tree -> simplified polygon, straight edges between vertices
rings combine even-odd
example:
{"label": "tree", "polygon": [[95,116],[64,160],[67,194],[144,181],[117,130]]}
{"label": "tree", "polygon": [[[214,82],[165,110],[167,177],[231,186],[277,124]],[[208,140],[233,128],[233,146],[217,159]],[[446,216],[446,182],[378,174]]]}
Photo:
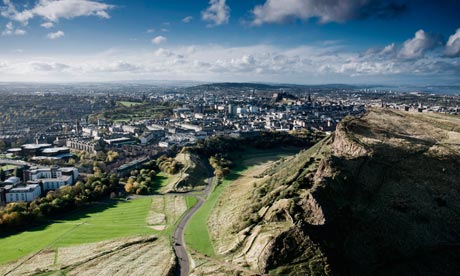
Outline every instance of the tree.
{"label": "tree", "polygon": [[131,193],[133,189],[133,185],[129,183],[125,184],[124,188],[127,193]]}

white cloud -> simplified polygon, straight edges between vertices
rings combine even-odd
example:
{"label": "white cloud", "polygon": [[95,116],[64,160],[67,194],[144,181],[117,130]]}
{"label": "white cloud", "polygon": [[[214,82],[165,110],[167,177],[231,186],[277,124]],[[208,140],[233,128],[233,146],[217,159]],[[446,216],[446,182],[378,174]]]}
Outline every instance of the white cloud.
{"label": "white cloud", "polygon": [[446,44],[445,48],[445,52],[446,56],[451,57],[460,57],[460,28],[456,30],[456,31],[454,34],[450,36]]}
{"label": "white cloud", "polygon": [[85,81],[160,79],[179,80],[184,79],[208,81],[253,81],[276,82],[319,83],[344,82],[349,83],[400,83],[402,79],[404,83],[425,82],[430,79],[445,80],[457,84],[460,73],[460,59],[443,57],[441,51],[427,52],[419,58],[408,61],[397,56],[403,45],[391,44],[385,47],[371,49],[365,53],[349,52],[337,44],[329,45],[322,44],[315,46],[306,46],[286,48],[269,45],[258,45],[235,47],[215,45],[190,45],[179,47],[159,47],[155,50],[124,50],[113,48],[101,53],[81,56],[76,55],[48,57],[35,57],[28,53],[8,57],[0,55],[3,66],[0,70],[0,80],[20,80],[27,76],[29,80]]}
{"label": "white cloud", "polygon": [[57,39],[64,36],[65,35],[64,32],[59,30],[60,31],[57,31],[52,33],[48,33],[47,36],[50,39]]}
{"label": "white cloud", "polygon": [[14,31],[14,35],[25,35],[26,33],[26,31],[21,29],[17,29],[15,30]]}
{"label": "white cloud", "polygon": [[405,41],[398,53],[398,57],[404,59],[413,59],[422,57],[427,51],[433,49],[440,44],[440,40],[436,37],[427,33],[423,29],[416,32],[414,37]]}
{"label": "white cloud", "polygon": [[15,28],[13,22],[9,21],[5,26],[5,28],[2,32],[2,35],[5,36],[10,35],[14,35],[21,36],[26,34],[26,31],[22,29],[19,29]]}
{"label": "white cloud", "polygon": [[40,25],[41,26],[44,28],[49,29],[55,26],[54,25],[52,22],[45,22]]}
{"label": "white cloud", "polygon": [[209,2],[209,6],[206,10],[202,11],[202,19],[211,23],[207,25],[209,27],[216,26],[228,23],[230,15],[230,9],[226,3],[226,0],[210,0]]}
{"label": "white cloud", "polygon": [[378,17],[390,17],[395,16],[401,13],[405,10],[405,6],[391,1],[363,0],[329,0],[325,1],[311,0],[268,0],[262,5],[257,5],[252,11],[253,17],[252,25],[261,25],[267,23],[281,23],[295,19],[306,20],[312,18],[318,18],[321,23],[334,22],[344,22],[349,20],[369,17],[373,16]]}
{"label": "white cloud", "polygon": [[94,68],[95,71],[106,72],[132,72],[137,71],[142,68],[141,67],[132,63],[124,61],[120,60],[122,61],[115,61],[110,63],[106,65],[104,65],[98,68]]}
{"label": "white cloud", "polygon": [[154,28],[150,28],[149,30],[148,28],[146,32],[149,33],[154,33],[156,30]]}
{"label": "white cloud", "polygon": [[60,18],[70,19],[82,16],[95,16],[103,18],[110,18],[108,11],[115,6],[96,1],[88,0],[40,0],[34,7],[20,11],[18,11],[11,1],[3,1],[8,6],[3,9],[1,13],[4,17],[27,24],[29,20],[37,16],[42,18],[51,22],[57,22]]}
{"label": "white cloud", "polygon": [[158,36],[152,39],[151,42],[157,45],[161,44],[162,43],[167,41],[167,38],[163,36],[159,35],[161,36]]}
{"label": "white cloud", "polygon": [[173,53],[169,50],[164,48],[161,48],[157,49],[154,53],[154,55],[157,57],[168,57],[173,56]]}
{"label": "white cloud", "polygon": [[69,66],[65,64],[52,62],[49,63],[45,62],[31,62],[30,64],[34,71],[62,71],[68,68],[69,68]]}
{"label": "white cloud", "polygon": [[181,21],[184,23],[190,23],[193,19],[193,17],[191,16],[186,16],[188,17],[184,17]]}
{"label": "white cloud", "polygon": [[13,30],[14,28],[14,26],[12,22],[8,22],[5,27],[6,27],[7,30]]}

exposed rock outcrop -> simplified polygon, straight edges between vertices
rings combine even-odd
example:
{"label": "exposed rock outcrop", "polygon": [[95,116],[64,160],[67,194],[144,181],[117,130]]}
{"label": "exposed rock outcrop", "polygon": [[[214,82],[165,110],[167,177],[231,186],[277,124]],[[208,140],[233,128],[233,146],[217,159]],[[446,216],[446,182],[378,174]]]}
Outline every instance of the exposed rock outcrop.
{"label": "exposed rock outcrop", "polygon": [[[455,275],[460,269],[460,216],[460,118],[435,114],[419,114],[389,110],[373,109],[360,118],[346,118],[337,128],[335,134],[314,147],[276,167],[277,171],[264,179],[253,194],[254,204],[247,212],[266,210],[255,223],[266,228],[284,221],[289,222],[282,231],[278,228],[273,240],[259,253],[258,266],[261,271],[276,274],[309,275]],[[242,247],[248,242],[243,240]]]}

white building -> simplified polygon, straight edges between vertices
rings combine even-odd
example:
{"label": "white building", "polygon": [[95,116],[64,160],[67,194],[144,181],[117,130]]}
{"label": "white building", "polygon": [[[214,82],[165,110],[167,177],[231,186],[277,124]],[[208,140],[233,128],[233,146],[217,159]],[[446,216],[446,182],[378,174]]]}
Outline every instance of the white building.
{"label": "white building", "polygon": [[66,185],[72,185],[76,182],[78,175],[78,170],[75,168],[42,168],[40,169],[35,169],[27,170],[25,173],[26,180],[30,183],[37,184],[41,182],[43,186],[43,191],[54,190]]}
{"label": "white building", "polygon": [[6,203],[24,201],[24,202],[28,202],[32,201],[37,198],[41,195],[41,189],[40,185],[36,184],[32,184],[21,187],[16,187],[9,190],[6,194]]}

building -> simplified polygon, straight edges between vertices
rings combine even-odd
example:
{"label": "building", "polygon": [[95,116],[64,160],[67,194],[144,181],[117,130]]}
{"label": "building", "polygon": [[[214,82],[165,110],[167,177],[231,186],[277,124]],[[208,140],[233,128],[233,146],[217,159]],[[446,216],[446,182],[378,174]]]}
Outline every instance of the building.
{"label": "building", "polygon": [[147,158],[140,158],[142,159],[134,160],[126,164],[121,165],[117,170],[117,175],[120,176],[126,176],[130,174],[131,170],[138,169],[142,168],[143,164],[149,161],[151,159]]}
{"label": "building", "polygon": [[86,140],[81,140],[77,138],[71,138],[67,140],[66,145],[68,148],[77,150],[84,151],[91,153],[96,153],[97,147],[98,146],[96,142],[94,142]]}
{"label": "building", "polygon": [[50,144],[25,144],[21,146],[21,154],[24,156],[34,156],[42,154],[40,153],[45,149],[50,148],[53,146]]}
{"label": "building", "polygon": [[109,145],[116,145],[131,144],[135,144],[135,141],[132,139],[128,137],[119,137],[121,138],[105,139],[104,138],[104,142]]}
{"label": "building", "polygon": [[129,125],[123,125],[122,128],[123,132],[128,133],[134,134],[139,133],[139,128],[135,126]]}
{"label": "building", "polygon": [[40,185],[36,184],[29,184],[25,186],[20,186],[9,189],[5,195],[5,201],[6,203],[23,201],[24,202],[30,202],[39,197],[40,197],[41,193],[41,189]]}
{"label": "building", "polygon": [[54,190],[58,189],[63,186],[68,185],[72,185],[76,182],[78,175],[78,170],[75,168],[64,168],[53,167],[49,168],[35,168],[24,171],[24,180],[29,184],[35,184],[40,185],[43,192],[50,190]]}
{"label": "building", "polygon": [[162,130],[155,130],[151,131],[148,131],[143,134],[139,139],[142,145],[148,144],[149,143],[154,139],[160,138],[165,136],[165,132]]}
{"label": "building", "polygon": [[70,154],[70,149],[66,147],[55,147],[53,148],[47,148],[43,150],[42,151],[42,155],[45,156],[52,157],[57,156]]}
{"label": "building", "polygon": [[13,187],[18,185],[22,182],[21,181],[19,177],[12,176],[14,177],[10,177],[3,182],[2,185],[6,186],[9,185],[13,186]]}

